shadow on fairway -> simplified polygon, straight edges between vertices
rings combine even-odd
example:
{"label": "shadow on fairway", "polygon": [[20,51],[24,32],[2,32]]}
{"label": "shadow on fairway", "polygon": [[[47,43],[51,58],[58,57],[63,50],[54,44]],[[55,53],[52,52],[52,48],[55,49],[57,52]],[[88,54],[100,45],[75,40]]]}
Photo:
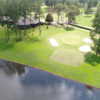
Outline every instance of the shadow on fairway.
{"label": "shadow on fairway", "polygon": [[66,31],[73,31],[75,29],[72,27],[68,27],[64,28]]}
{"label": "shadow on fairway", "polygon": [[12,43],[9,42],[9,43],[3,41],[4,42],[0,42],[0,50],[6,50],[14,47],[14,42],[10,42]]}
{"label": "shadow on fairway", "polygon": [[87,18],[92,16],[90,15],[85,15],[86,18],[87,16]]}
{"label": "shadow on fairway", "polygon": [[87,53],[85,56],[85,62],[94,66],[100,64],[100,56],[97,56],[93,53]]}
{"label": "shadow on fairway", "polygon": [[[33,43],[41,41],[41,38],[37,37],[31,37],[33,38],[29,37],[27,38],[27,42],[29,42]],[[26,41],[26,40],[25,39],[25,41]]]}

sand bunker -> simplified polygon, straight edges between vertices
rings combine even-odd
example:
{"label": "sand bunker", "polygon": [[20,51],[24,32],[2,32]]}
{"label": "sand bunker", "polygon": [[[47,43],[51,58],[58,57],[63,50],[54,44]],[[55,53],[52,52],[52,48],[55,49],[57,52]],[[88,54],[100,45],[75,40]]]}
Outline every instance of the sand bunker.
{"label": "sand bunker", "polygon": [[91,44],[94,42],[89,38],[85,38],[83,41],[86,43]]}
{"label": "sand bunker", "polygon": [[54,47],[57,47],[59,45],[57,41],[55,39],[51,38],[49,40],[50,44]]}
{"label": "sand bunker", "polygon": [[90,46],[86,45],[82,46],[79,48],[80,51],[86,53],[92,51]]}

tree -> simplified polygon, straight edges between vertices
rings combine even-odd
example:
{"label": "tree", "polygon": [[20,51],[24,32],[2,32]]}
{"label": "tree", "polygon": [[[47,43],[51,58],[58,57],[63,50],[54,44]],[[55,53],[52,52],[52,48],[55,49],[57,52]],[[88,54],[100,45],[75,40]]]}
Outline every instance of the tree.
{"label": "tree", "polygon": [[28,17],[26,16],[31,14],[29,13],[31,13],[33,9],[32,10],[33,4],[32,0],[26,0],[22,1],[24,0],[19,0],[21,4],[19,4],[20,15],[25,18],[24,19],[24,20]]}
{"label": "tree", "polygon": [[94,19],[93,22],[94,31],[98,34],[100,34],[100,3],[97,8],[96,14]]}
{"label": "tree", "polygon": [[35,0],[33,5],[34,7],[33,6],[33,10],[35,13],[35,18],[37,18],[39,22],[39,34],[41,35],[42,30],[41,29],[41,25],[40,27],[41,23],[41,17],[43,13],[42,9],[41,8],[43,1],[44,0]]}
{"label": "tree", "polygon": [[61,13],[62,12],[65,10],[65,6],[63,4],[59,3],[55,6],[55,10],[57,14],[58,18],[58,24],[60,19]]}
{"label": "tree", "polygon": [[3,4],[4,10],[3,18],[4,16],[6,20],[5,19],[6,23],[6,32],[7,40],[8,42],[10,38],[10,34],[11,32],[10,31],[14,29],[15,31],[15,27],[17,22],[19,18],[19,9],[18,4],[19,6],[19,1],[15,0],[4,0],[4,6]]}
{"label": "tree", "polygon": [[93,41],[94,45],[93,50],[95,51],[96,55],[100,55],[100,3],[97,8],[97,11],[95,17],[93,21],[93,25],[94,29],[90,34],[91,38]]}
{"label": "tree", "polygon": [[91,14],[92,10],[92,4],[91,0],[89,1],[85,4],[85,14]]}
{"label": "tree", "polygon": [[34,0],[33,5],[33,10],[38,17],[39,21],[40,21],[41,16],[43,13],[42,7],[43,1],[44,0]]}
{"label": "tree", "polygon": [[4,4],[4,0],[0,0],[0,23],[2,23],[3,18],[5,11],[4,6],[5,8]]}
{"label": "tree", "polygon": [[66,6],[66,1],[68,0],[62,0],[63,7],[65,4]]}
{"label": "tree", "polygon": [[58,0],[45,0],[45,4],[50,8],[55,8],[55,5],[60,1]]}
{"label": "tree", "polygon": [[[31,11],[30,10],[32,6],[32,4],[31,0],[24,0],[24,3],[23,0],[1,0],[0,3],[1,5],[2,3],[2,7],[0,7],[0,16],[3,16],[1,18],[3,19],[1,19],[4,23],[4,19],[3,18],[7,19],[6,20],[6,26],[5,24],[6,28],[7,32],[6,31],[7,35],[6,33],[7,39],[8,42],[10,38],[10,33],[12,33],[8,31],[12,31],[10,30],[14,31],[14,34],[15,32],[17,37],[17,33],[22,34],[16,31],[18,30],[17,25],[18,24],[16,24],[20,18],[21,17],[27,18],[26,17]],[[21,36],[20,34],[19,36]]]}
{"label": "tree", "polygon": [[50,23],[53,22],[53,18],[52,14],[49,13],[46,17],[46,20],[45,20],[47,23],[47,27],[48,29],[48,25],[52,24]]}
{"label": "tree", "polygon": [[80,3],[84,5],[90,3],[91,7],[96,7],[99,1],[100,0],[79,0]]}
{"label": "tree", "polygon": [[68,7],[66,16],[68,17],[68,23],[70,24],[71,23],[75,23],[76,19],[76,16],[80,14],[80,11],[78,7],[74,5]]}
{"label": "tree", "polygon": [[[26,20],[28,16],[31,16],[31,13],[33,11],[33,1],[32,0],[25,0],[23,1],[23,0],[19,0],[20,1],[20,4],[19,4],[19,10],[20,12],[19,12],[20,17],[19,18],[21,17],[25,19],[23,21],[24,22],[24,27],[27,23],[26,23]],[[26,34],[28,32],[25,29],[22,31],[20,33],[18,32],[19,33],[19,39],[18,40],[21,40],[28,34]],[[30,20],[30,21],[32,21]],[[30,19],[31,19],[31,18]]]}

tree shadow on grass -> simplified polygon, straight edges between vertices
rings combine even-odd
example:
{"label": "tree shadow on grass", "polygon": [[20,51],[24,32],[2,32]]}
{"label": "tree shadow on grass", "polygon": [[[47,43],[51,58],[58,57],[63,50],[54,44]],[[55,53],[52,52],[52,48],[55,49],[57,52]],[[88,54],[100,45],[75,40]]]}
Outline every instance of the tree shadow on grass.
{"label": "tree shadow on grass", "polygon": [[94,66],[100,64],[100,56],[97,56],[93,53],[89,53],[85,54],[85,62]]}
{"label": "tree shadow on grass", "polygon": [[0,43],[0,50],[6,50],[14,47],[14,43],[10,42],[12,43],[9,42],[9,43],[3,41],[1,42]]}
{"label": "tree shadow on grass", "polygon": [[33,42],[39,42],[40,40],[40,38],[38,37],[31,37],[33,38],[28,38],[28,41]]}
{"label": "tree shadow on grass", "polygon": [[73,31],[75,29],[72,27],[68,27],[64,28],[66,31]]}
{"label": "tree shadow on grass", "polygon": [[91,17],[91,15],[85,15],[85,17]]}

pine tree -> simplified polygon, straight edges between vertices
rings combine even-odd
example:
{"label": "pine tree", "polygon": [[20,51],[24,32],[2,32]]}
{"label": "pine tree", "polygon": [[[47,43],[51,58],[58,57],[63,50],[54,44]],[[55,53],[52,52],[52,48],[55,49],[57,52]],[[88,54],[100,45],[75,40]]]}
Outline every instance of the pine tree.
{"label": "pine tree", "polygon": [[97,8],[97,11],[95,17],[93,21],[93,25],[94,29],[91,33],[90,36],[91,34],[91,39],[92,39],[94,43],[94,48],[93,46],[94,49],[93,50],[95,51],[96,55],[100,55],[100,3]]}
{"label": "pine tree", "polygon": [[[53,22],[53,18],[52,14],[49,13],[46,17],[46,20],[44,20],[48,23],[46,24],[49,24],[50,26],[51,22]],[[48,29],[48,25],[47,26]]]}

